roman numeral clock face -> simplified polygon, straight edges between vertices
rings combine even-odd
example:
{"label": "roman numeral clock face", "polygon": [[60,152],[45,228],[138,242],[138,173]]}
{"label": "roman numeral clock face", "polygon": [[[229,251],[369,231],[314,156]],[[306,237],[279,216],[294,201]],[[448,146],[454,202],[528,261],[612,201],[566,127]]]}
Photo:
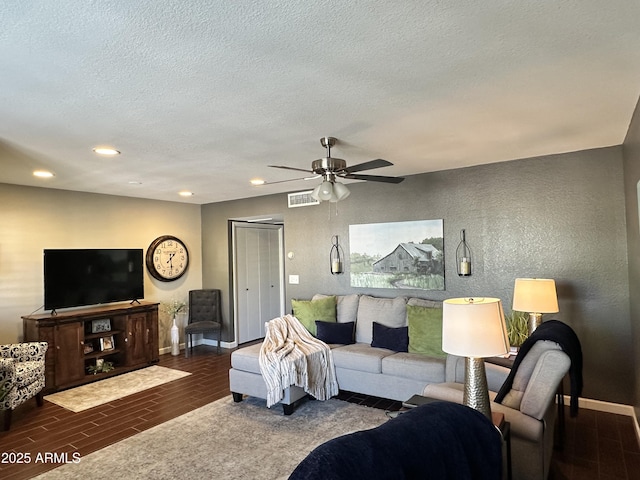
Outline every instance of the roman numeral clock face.
{"label": "roman numeral clock face", "polygon": [[176,280],[184,274],[188,266],[189,260],[188,250],[183,242],[174,236],[165,235],[157,238],[152,242],[147,250],[146,257],[146,265],[149,272],[156,279],[167,282]]}

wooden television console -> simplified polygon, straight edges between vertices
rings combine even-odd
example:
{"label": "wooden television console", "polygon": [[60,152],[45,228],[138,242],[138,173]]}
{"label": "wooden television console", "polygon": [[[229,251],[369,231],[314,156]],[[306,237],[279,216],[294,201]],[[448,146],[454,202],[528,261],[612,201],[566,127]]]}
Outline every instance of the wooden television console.
{"label": "wooden television console", "polygon": [[[112,304],[60,312],[56,314],[46,314],[23,316],[24,341],[38,341],[47,342],[49,346],[46,355],[46,393],[80,385],[147,366],[159,361],[158,320],[158,303],[142,302],[133,304]],[[91,372],[100,361],[113,363],[113,370],[95,374]]]}

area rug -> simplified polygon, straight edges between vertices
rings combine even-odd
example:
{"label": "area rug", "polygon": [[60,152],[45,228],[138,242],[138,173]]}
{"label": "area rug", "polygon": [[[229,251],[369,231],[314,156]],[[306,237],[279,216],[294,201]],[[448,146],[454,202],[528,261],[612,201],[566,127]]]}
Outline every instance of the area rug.
{"label": "area rug", "polygon": [[250,398],[236,404],[229,396],[145,431],[81,458],[78,463],[68,463],[35,478],[50,480],[89,479],[93,480],[121,478],[150,479],[188,478],[193,479],[238,479],[265,480],[286,479],[299,463],[314,448],[325,441],[343,434],[378,426],[387,420],[384,411],[333,399],[326,401],[304,401],[291,416],[284,416],[280,404],[268,410],[264,400]]}
{"label": "area rug", "polygon": [[191,373],[156,365],[74,388],[46,396],[44,399],[76,413],[96,406],[101,405],[150,388],[190,375]]}

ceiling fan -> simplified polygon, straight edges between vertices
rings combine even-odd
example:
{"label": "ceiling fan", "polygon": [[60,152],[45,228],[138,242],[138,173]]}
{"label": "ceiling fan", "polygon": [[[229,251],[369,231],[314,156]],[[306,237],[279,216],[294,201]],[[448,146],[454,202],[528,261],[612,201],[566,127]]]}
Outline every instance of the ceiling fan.
{"label": "ceiling fan", "polygon": [[326,200],[336,202],[347,197],[350,193],[346,186],[335,180],[339,178],[390,183],[399,183],[403,181],[404,177],[396,177],[361,174],[354,173],[394,165],[390,162],[382,159],[376,159],[348,167],[346,161],[342,159],[331,157],[331,147],[336,144],[337,139],[333,137],[322,137],[320,141],[322,146],[326,148],[327,153],[326,157],[312,161],[311,170],[279,165],[269,165],[269,167],[305,172],[315,175],[304,179],[323,177],[323,182],[315,188],[311,194],[313,198],[320,201]]}

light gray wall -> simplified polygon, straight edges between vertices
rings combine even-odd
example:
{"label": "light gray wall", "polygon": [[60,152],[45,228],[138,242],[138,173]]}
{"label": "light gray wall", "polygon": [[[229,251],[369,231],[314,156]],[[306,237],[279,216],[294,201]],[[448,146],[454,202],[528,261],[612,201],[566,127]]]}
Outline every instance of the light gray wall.
{"label": "light gray wall", "polygon": [[[633,355],[629,356],[627,361],[632,362],[635,366],[640,366],[640,233],[638,184],[640,180],[640,102],[635,111],[627,136],[623,145],[627,231],[628,253],[629,288],[631,331],[632,342],[635,348]],[[640,418],[640,368],[636,367],[635,376],[635,403],[636,415]]]}
{"label": "light gray wall", "polygon": [[[627,404],[634,402],[634,372],[630,318],[622,147],[612,147],[412,176],[397,186],[371,182],[350,184],[351,196],[336,206],[325,203],[312,207],[286,208],[286,195],[276,195],[203,206],[203,284],[205,288],[222,288],[229,295],[229,271],[227,218],[283,213],[285,226],[285,252],[294,252],[294,259],[285,261],[286,274],[300,275],[300,285],[287,285],[287,306],[292,298],[309,298],[315,293],[367,293],[383,296],[408,295],[437,299],[465,296],[495,296],[503,299],[505,310],[510,311],[514,279],[518,277],[554,278],[558,286],[560,314],[546,316],[564,321],[573,327],[580,337],[584,353],[585,397]],[[338,234],[347,256],[349,251],[348,234],[350,224],[389,222],[420,219],[443,219],[445,233],[446,291],[365,290],[350,288],[348,264],[346,274],[335,276],[329,273],[329,254],[332,236]],[[473,276],[462,279],[456,275],[454,256],[462,228],[473,251]],[[227,319],[226,341],[234,339]]]}

